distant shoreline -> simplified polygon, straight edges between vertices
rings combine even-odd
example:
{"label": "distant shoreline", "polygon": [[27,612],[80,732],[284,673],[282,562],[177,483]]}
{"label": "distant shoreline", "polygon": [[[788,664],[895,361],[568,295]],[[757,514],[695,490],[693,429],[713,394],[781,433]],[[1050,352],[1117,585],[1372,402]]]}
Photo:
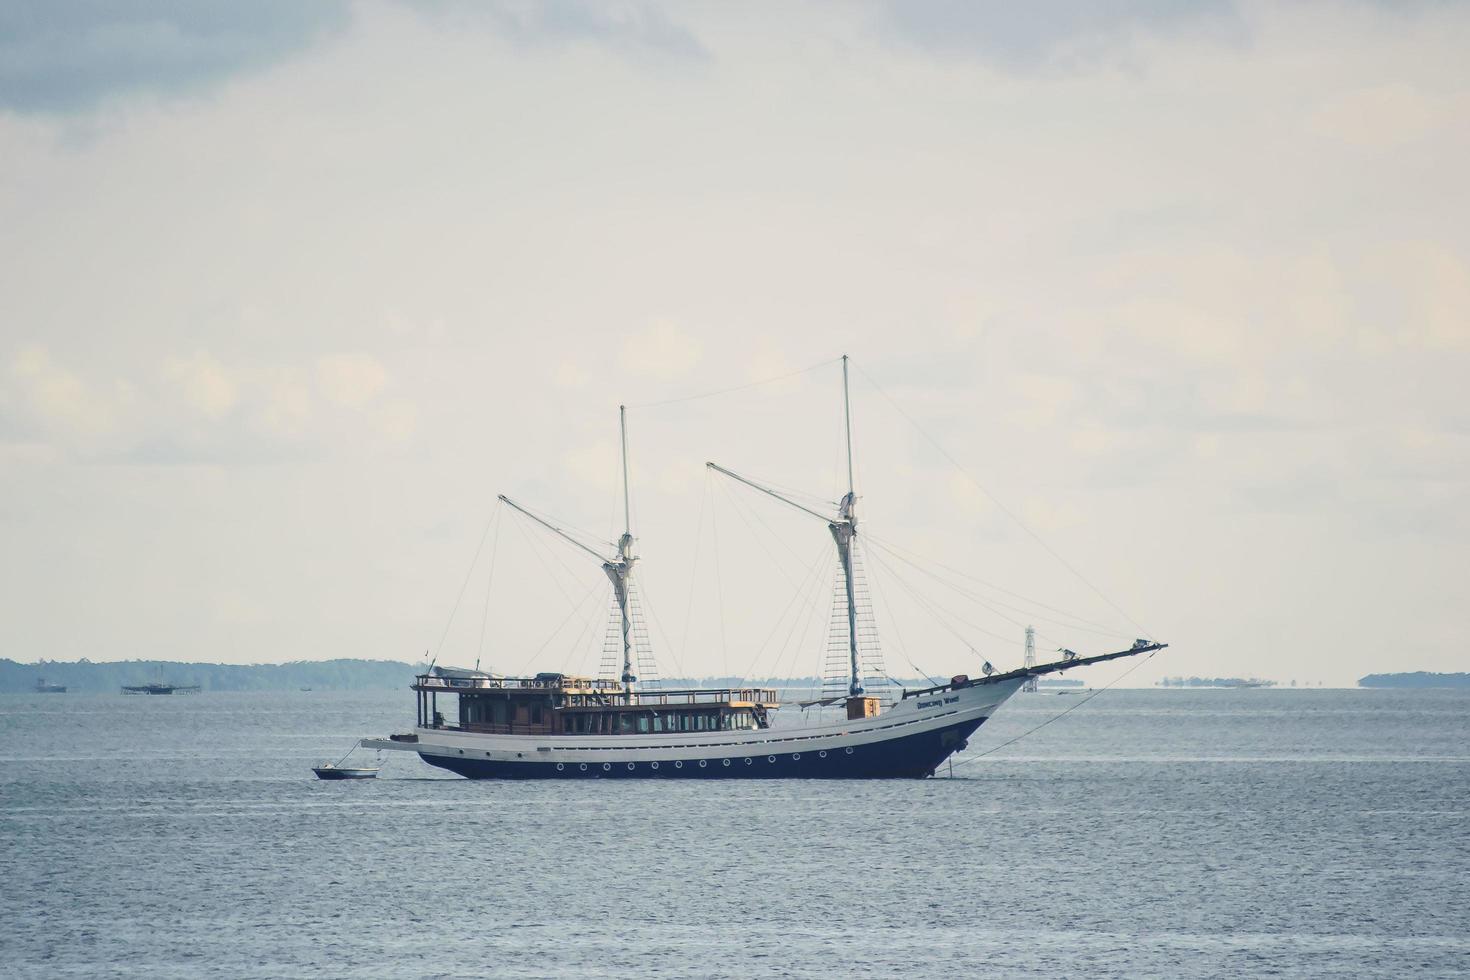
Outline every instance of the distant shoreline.
{"label": "distant shoreline", "polygon": [[[174,685],[197,685],[203,691],[406,690],[414,675],[425,670],[425,663],[340,658],[328,660],[245,665],[154,660],[137,660],[106,662],[45,660],[28,664],[0,658],[0,693],[37,693],[39,683],[66,688],[66,693],[120,693],[122,687],[162,683]],[[663,678],[664,687],[677,687],[765,685],[790,690],[821,691],[822,679],[810,676],[789,678],[743,678],[725,677]],[[930,686],[931,680],[920,678],[898,680],[911,690]]]}
{"label": "distant shoreline", "polygon": [[1438,673],[1419,671],[1413,672],[1371,674],[1357,680],[1359,687],[1366,688],[1470,688],[1470,673]]}
{"label": "distant shoreline", "polygon": [[123,687],[163,683],[178,686],[197,686],[204,691],[256,691],[333,690],[406,689],[417,666],[404,662],[341,658],[330,660],[247,665],[153,660],[94,662],[84,659],[70,662],[49,661],[27,664],[0,658],[0,693],[37,693],[39,684],[64,688],[66,693],[120,693]]}

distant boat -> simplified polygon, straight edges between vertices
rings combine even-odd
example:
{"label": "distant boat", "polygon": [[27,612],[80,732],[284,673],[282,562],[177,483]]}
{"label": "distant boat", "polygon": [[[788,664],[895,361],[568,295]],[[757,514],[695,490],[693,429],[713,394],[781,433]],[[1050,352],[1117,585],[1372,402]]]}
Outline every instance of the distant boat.
{"label": "distant boat", "polygon": [[46,683],[43,677],[37,680],[34,690],[37,693],[58,694],[67,692],[67,687],[64,685]]}
{"label": "distant boat", "polygon": [[122,694],[169,695],[177,693],[197,693],[201,690],[199,685],[177,685],[162,683],[152,683],[144,685],[122,686]]}
{"label": "distant boat", "polygon": [[317,767],[312,767],[318,779],[327,780],[370,779],[376,778],[380,770],[376,768],[352,767],[340,767],[330,763]]}

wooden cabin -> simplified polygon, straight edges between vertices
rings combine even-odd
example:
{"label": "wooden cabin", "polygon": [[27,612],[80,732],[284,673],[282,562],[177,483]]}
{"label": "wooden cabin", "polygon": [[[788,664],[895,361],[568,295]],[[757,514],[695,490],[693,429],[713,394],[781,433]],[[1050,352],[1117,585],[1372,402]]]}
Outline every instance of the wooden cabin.
{"label": "wooden cabin", "polygon": [[[542,735],[638,735],[670,732],[697,733],[768,728],[768,711],[778,706],[775,690],[758,688],[697,689],[625,692],[617,681],[545,672],[531,678],[494,677],[489,675],[463,676],[418,675],[413,688],[418,694],[418,726],[491,734]],[[436,699],[442,694],[458,697],[456,716],[449,720],[440,708]]]}

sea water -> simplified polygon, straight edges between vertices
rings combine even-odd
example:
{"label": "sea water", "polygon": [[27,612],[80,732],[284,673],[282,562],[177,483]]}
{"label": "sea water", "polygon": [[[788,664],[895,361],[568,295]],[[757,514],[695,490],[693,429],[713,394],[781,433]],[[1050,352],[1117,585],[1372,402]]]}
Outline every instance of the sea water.
{"label": "sea water", "polygon": [[1450,691],[1109,690],[1002,750],[981,754],[1078,704],[1084,693],[1017,695],[971,741],[949,780],[856,782],[672,781],[473,782],[449,776],[409,755],[391,755],[377,781],[318,782],[309,766],[341,756],[357,737],[407,728],[413,701],[407,692],[202,694],[194,696],[17,695],[0,698],[0,968],[6,977],[961,976],[1451,976],[1470,972],[1470,694]]}

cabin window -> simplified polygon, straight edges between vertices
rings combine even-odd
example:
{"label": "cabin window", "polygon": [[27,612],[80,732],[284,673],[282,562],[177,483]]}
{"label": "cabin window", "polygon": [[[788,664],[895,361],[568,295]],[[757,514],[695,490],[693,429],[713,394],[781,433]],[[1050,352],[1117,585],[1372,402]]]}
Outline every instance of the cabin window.
{"label": "cabin window", "polygon": [[650,717],[640,715],[637,719],[638,729],[638,733],[648,733],[650,729]]}
{"label": "cabin window", "polygon": [[537,704],[532,706],[531,711],[531,724],[538,725],[542,724],[543,716],[541,705]]}

